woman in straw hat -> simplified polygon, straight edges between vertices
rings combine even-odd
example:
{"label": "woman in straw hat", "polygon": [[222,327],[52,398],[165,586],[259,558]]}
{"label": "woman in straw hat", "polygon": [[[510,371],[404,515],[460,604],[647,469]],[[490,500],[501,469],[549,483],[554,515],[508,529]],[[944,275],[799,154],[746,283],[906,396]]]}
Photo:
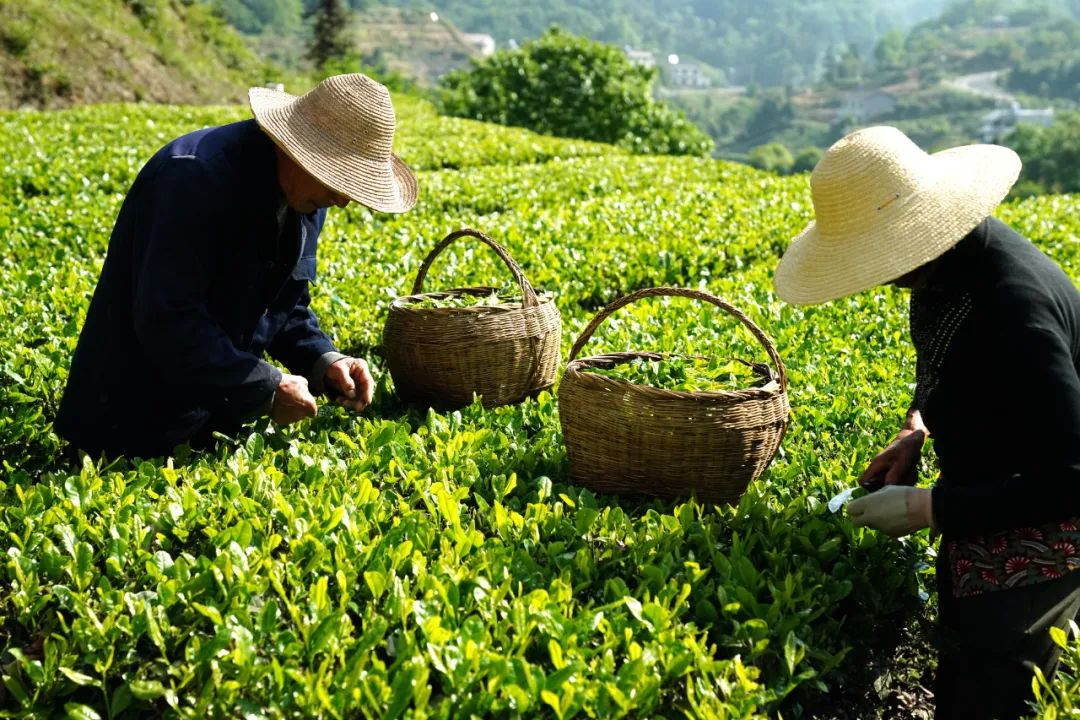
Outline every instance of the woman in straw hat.
{"label": "woman in straw hat", "polygon": [[[316,395],[325,392],[340,404],[359,412],[371,401],[373,383],[364,360],[339,354],[309,307],[309,284],[315,280],[318,238],[329,206],[345,207],[352,200],[380,212],[401,213],[415,205],[418,188],[412,171],[391,152],[396,119],[387,88],[361,74],[330,77],[301,97],[256,87],[248,93],[254,119],[193,132],[168,143],[143,167],[125,199],[111,235],[107,257],[82,330],[55,426],[74,448],[110,455],[161,455],[183,442],[206,443],[214,431],[233,431],[244,421],[265,413],[278,423],[291,423],[316,414]],[[263,359],[265,351],[289,369],[285,373]]]}
{"label": "woman in straw hat", "polygon": [[[820,303],[888,283],[910,289],[910,330],[917,357],[915,396],[897,438],[871,462],[860,481],[875,491],[847,506],[852,522],[898,537],[928,527],[942,536],[937,570],[941,632],[936,697],[938,718],[1008,718],[1024,714],[1036,666],[1049,676],[1057,666],[1058,652],[1047,631],[1068,624],[1080,603],[1080,527],[1080,296],[1069,277],[1033,244],[990,215],[1018,177],[1021,161],[1010,149],[989,145],[960,147],[928,155],[895,128],[874,127],[851,134],[831,147],[810,177],[816,220],[791,244],[775,271],[775,287],[780,298],[796,304]],[[941,474],[934,489],[916,488],[917,464],[924,441],[933,433]]]}

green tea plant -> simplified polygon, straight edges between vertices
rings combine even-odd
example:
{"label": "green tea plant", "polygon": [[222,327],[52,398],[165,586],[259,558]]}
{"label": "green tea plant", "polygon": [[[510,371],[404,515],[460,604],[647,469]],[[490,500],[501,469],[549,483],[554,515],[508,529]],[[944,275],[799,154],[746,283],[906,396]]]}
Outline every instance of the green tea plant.
{"label": "green tea plant", "polygon": [[1053,681],[1049,681],[1040,670],[1036,668],[1036,675],[1033,685],[1036,701],[1036,711],[1033,716],[1039,720],[1056,720],[1073,716],[1080,713],[1080,644],[1078,640],[1080,629],[1074,621],[1070,621],[1069,632],[1055,628],[1050,631],[1053,640],[1061,652],[1061,666]]}
{"label": "green tea plant", "polygon": [[[360,415],[325,406],[311,422],[283,429],[264,422],[202,454],[180,448],[172,458],[67,459],[51,424],[118,208],[141,163],[170,138],[192,128],[245,118],[244,108],[107,106],[52,113],[0,112],[0,317],[0,717],[433,717],[808,717],[849,688],[866,686],[868,657],[891,657],[898,628],[931,612],[919,598],[931,549],[924,535],[898,542],[851,526],[827,501],[854,481],[899,425],[914,380],[913,356],[906,337],[906,295],[888,287],[813,309],[782,305],[771,292],[771,273],[780,252],[811,216],[807,181],[704,159],[632,156],[610,147],[439,117],[423,102],[399,100],[399,151],[418,171],[422,199],[411,214],[384,217],[355,206],[332,212],[324,232],[313,308],[342,350],[369,358],[379,383],[373,407]],[[378,351],[388,303],[408,293],[425,251],[450,231],[467,224],[504,243],[537,287],[550,288],[563,316],[567,349],[601,306],[628,291],[657,284],[704,288],[747,313],[773,340],[788,367],[793,418],[780,454],[735,506],[603,496],[569,483],[555,397],[546,393],[517,406],[485,411],[479,403],[446,415],[397,403]],[[766,361],[764,349],[730,316],[683,299],[663,298],[629,305],[605,321],[582,354],[635,350]],[[999,214],[1075,274],[1080,266],[1077,196],[1046,196],[1005,205]],[[441,255],[427,282],[432,288],[504,284],[508,271],[485,247],[459,243]]]}

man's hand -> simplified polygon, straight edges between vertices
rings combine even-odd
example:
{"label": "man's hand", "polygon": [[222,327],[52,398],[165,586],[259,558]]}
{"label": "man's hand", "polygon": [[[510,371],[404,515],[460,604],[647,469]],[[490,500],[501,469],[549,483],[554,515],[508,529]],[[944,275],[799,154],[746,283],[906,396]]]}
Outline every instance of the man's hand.
{"label": "man's hand", "polygon": [[859,478],[860,485],[872,490],[885,485],[913,485],[917,482],[918,464],[921,454],[921,450],[927,436],[925,430],[902,430],[895,441],[877,455]]}
{"label": "man's hand", "polygon": [[847,506],[847,513],[853,524],[859,527],[871,527],[892,537],[901,537],[924,528],[932,527],[932,495],[930,489],[891,485],[851,502]]}
{"label": "man's hand", "polygon": [[309,391],[307,379],[302,376],[283,374],[274,396],[270,414],[271,419],[278,424],[287,425],[309,417],[315,416],[317,412],[317,404],[315,399]]}
{"label": "man's hand", "polygon": [[366,362],[361,358],[346,357],[335,362],[328,367],[324,378],[324,386],[339,393],[332,399],[334,403],[359,412],[368,406],[372,400],[374,389],[374,382]]}

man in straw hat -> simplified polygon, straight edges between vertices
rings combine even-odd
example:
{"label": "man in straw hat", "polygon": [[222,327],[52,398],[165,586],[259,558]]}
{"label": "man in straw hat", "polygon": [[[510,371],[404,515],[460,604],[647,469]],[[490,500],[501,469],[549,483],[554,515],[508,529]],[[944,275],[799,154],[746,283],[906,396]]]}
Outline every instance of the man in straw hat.
{"label": "man in straw hat", "polygon": [[[374,385],[364,360],[339,354],[309,307],[309,284],[315,280],[318,239],[330,206],[344,207],[352,200],[380,212],[401,213],[414,206],[418,190],[413,172],[391,152],[396,118],[387,88],[361,74],[330,77],[301,97],[257,87],[248,92],[254,119],[196,131],[168,143],[142,168],[123,204],[113,230],[104,266],[79,340],[55,427],[73,446],[96,454],[149,456],[166,454],[178,443],[206,444],[214,431],[228,432],[264,413],[283,425],[316,415],[316,395],[326,392],[339,404],[359,412],[370,402]],[[289,369],[284,372],[262,358],[266,352]]]}
{"label": "man in straw hat", "polygon": [[[775,271],[775,287],[780,298],[796,304],[821,303],[887,283],[910,289],[910,330],[917,357],[916,390],[905,422],[894,441],[873,460],[859,481],[875,491],[847,506],[852,522],[898,537],[928,527],[942,535],[937,572],[941,631],[936,696],[938,718],[1009,718],[1024,714],[1036,666],[1049,676],[1057,665],[1058,649],[1051,641],[1048,628],[1066,626],[1080,604],[1080,525],[1080,296],[1069,277],[1033,244],[990,215],[1017,179],[1021,162],[1010,149],[989,145],[958,147],[928,156],[894,127],[874,127],[851,134],[830,148],[810,177],[816,220],[793,241]],[[934,489],[914,488],[921,448],[931,432],[942,473]]]}

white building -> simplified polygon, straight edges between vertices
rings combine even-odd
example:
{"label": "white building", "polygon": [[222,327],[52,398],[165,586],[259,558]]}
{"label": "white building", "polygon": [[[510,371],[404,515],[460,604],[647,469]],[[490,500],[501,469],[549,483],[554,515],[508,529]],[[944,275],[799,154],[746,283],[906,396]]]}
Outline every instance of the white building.
{"label": "white building", "polygon": [[989,143],[996,142],[1016,128],[1020,124],[1025,123],[1048,127],[1054,123],[1054,108],[1036,109],[1023,109],[1018,103],[1013,102],[1010,107],[995,110],[988,113],[984,116],[981,131],[982,141]]}
{"label": "white building", "polygon": [[667,80],[670,85],[681,88],[709,88],[712,84],[711,78],[707,74],[702,66],[698,64],[677,62],[679,63],[669,63],[666,67]]}
{"label": "white building", "polygon": [[463,36],[466,42],[478,52],[483,57],[488,57],[494,54],[496,47],[496,43],[493,37],[487,34],[473,33],[465,33]]}
{"label": "white building", "polygon": [[632,48],[628,46],[623,49],[630,62],[636,65],[651,68],[656,67],[657,63],[655,54],[650,51]]}

